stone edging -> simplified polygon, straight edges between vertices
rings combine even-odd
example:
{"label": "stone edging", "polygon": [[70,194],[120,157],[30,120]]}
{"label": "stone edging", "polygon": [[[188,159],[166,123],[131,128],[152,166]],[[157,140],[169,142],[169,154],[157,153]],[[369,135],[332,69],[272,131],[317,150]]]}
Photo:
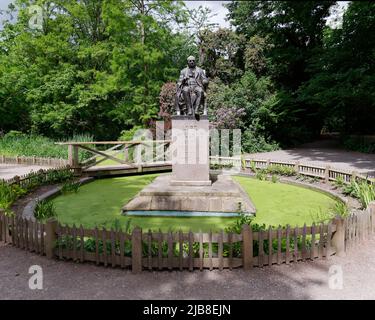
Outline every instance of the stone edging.
{"label": "stone edging", "polygon": [[[55,197],[61,193],[62,186],[58,186],[46,192],[37,198],[32,200],[29,202],[27,204],[24,208],[22,212],[21,217],[25,219],[29,219],[34,222],[36,221],[35,217],[34,216],[34,212],[36,205],[38,201],[50,199]],[[90,177],[80,178],[79,182],[81,185],[86,184],[94,180],[94,178]]]}

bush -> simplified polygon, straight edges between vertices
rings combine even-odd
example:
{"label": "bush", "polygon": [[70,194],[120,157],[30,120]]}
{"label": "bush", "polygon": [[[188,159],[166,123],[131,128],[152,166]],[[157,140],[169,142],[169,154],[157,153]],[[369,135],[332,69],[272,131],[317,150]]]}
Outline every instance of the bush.
{"label": "bush", "polygon": [[367,141],[364,137],[357,136],[359,137],[343,137],[342,139],[342,143],[343,145],[346,149],[365,153],[375,153],[375,142],[371,142]]}
{"label": "bush", "polygon": [[46,200],[38,200],[34,211],[34,215],[37,220],[42,220],[42,221],[52,217],[55,217],[56,215],[55,207],[54,206],[53,202]]}
{"label": "bush", "polygon": [[[11,156],[23,156],[30,157],[34,156],[39,157],[47,157],[64,159],[68,159],[68,150],[67,146],[56,145],[55,142],[65,142],[63,141],[55,141],[46,137],[38,135],[29,135],[16,131],[10,131],[0,139],[0,154]],[[70,138],[65,141],[75,141],[80,142],[89,141],[93,141],[93,137],[90,135],[76,135]],[[79,160],[82,161],[90,157],[92,153],[81,150],[79,150]]]}
{"label": "bush", "polygon": [[350,215],[350,211],[346,203],[340,202],[342,201],[337,201],[334,207],[333,206],[333,211],[335,216],[338,215],[344,218],[345,218]]}
{"label": "bush", "polygon": [[76,193],[78,192],[81,185],[78,181],[71,180],[67,180],[63,185],[61,189],[61,192],[64,194],[72,193]]}
{"label": "bush", "polygon": [[231,169],[233,166],[233,164],[224,164],[212,163],[214,164],[210,164],[210,169],[214,170],[227,169]]}
{"label": "bush", "polygon": [[365,181],[363,181],[359,183],[355,181],[352,181],[349,185],[345,186],[343,190],[343,193],[351,196],[358,199],[360,202],[362,206],[365,210],[368,206],[370,202],[375,201],[375,186]]}
{"label": "bush", "polygon": [[274,151],[279,149],[279,145],[275,142],[274,141],[270,141],[262,135],[261,134],[257,134],[251,130],[247,130],[242,133],[242,152],[246,153],[250,153],[265,152]]}
{"label": "bush", "polygon": [[345,181],[343,177],[344,176],[339,175],[335,178],[337,179],[332,183],[338,188],[342,188],[345,185]]}
{"label": "bush", "polygon": [[262,169],[257,171],[255,176],[256,176],[257,179],[263,181],[267,180],[267,173],[266,169]]}
{"label": "bush", "polygon": [[294,167],[279,165],[269,165],[266,170],[268,174],[274,174],[286,176],[292,176],[296,175],[296,171],[295,171]]}
{"label": "bush", "polygon": [[27,191],[17,185],[9,185],[4,182],[0,181],[0,209],[4,210],[7,214],[11,213],[11,207],[15,200],[17,200],[20,196],[24,195]]}

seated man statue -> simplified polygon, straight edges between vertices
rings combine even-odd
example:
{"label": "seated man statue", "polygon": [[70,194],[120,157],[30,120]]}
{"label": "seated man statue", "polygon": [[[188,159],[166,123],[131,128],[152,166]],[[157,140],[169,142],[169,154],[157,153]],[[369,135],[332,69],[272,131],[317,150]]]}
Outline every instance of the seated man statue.
{"label": "seated man statue", "polygon": [[[176,104],[176,111],[177,115],[185,114],[195,116],[199,116],[199,109],[202,103],[203,105],[203,115],[207,115],[207,110],[205,98],[205,92],[209,81],[205,74],[205,71],[200,68],[196,66],[195,58],[193,56],[189,56],[187,60],[188,66],[181,71],[179,79],[177,83]],[[185,111],[182,105],[185,105],[186,109]]]}

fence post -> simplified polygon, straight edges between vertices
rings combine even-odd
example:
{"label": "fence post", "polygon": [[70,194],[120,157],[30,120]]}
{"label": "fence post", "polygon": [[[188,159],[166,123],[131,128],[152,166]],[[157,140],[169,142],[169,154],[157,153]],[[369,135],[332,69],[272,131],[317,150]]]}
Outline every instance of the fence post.
{"label": "fence post", "polygon": [[329,181],[329,175],[330,167],[328,164],[325,168],[325,183],[328,183]]}
{"label": "fence post", "polygon": [[351,180],[351,182],[355,182],[356,180],[356,176],[357,178],[358,172],[356,171],[352,171]]}
{"label": "fence post", "polygon": [[331,243],[336,249],[336,255],[340,257],[344,257],[346,256],[345,249],[345,220],[341,217],[336,217],[333,222],[336,226],[336,230],[332,237]]}
{"label": "fence post", "polygon": [[299,174],[299,168],[300,162],[298,161],[296,161],[294,167],[294,171],[295,169],[296,174]]}
{"label": "fence post", "polygon": [[78,167],[79,163],[78,162],[78,146],[76,145],[69,145],[68,148],[68,157],[69,165],[73,168],[74,168]]}
{"label": "fence post", "polygon": [[[54,256],[54,250],[56,238],[57,220],[53,218],[49,218],[51,219],[48,219],[45,226],[45,230],[46,234],[44,242],[45,242],[45,247],[46,257],[51,260]],[[43,234],[40,236],[43,237]]]}
{"label": "fence post", "polygon": [[253,265],[253,238],[252,229],[250,225],[244,224],[242,230],[242,248],[243,264],[243,268],[244,270],[248,270],[252,269]]}
{"label": "fence post", "polygon": [[20,178],[17,174],[16,176],[13,177],[15,178],[13,178],[15,182],[19,187],[20,185]]}
{"label": "fence post", "polygon": [[5,163],[5,156],[3,155],[1,155],[1,163]]}
{"label": "fence post", "polygon": [[138,227],[137,227],[133,229],[132,236],[132,273],[136,274],[137,273],[141,273],[142,271],[142,230]]}

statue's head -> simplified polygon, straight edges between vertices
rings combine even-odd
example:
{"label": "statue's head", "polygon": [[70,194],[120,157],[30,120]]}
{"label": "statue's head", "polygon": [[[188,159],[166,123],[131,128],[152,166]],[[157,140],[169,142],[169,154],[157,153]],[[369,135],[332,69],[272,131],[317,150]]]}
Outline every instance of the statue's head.
{"label": "statue's head", "polygon": [[187,59],[188,66],[191,68],[195,67],[196,66],[195,57],[193,56],[189,56]]}

